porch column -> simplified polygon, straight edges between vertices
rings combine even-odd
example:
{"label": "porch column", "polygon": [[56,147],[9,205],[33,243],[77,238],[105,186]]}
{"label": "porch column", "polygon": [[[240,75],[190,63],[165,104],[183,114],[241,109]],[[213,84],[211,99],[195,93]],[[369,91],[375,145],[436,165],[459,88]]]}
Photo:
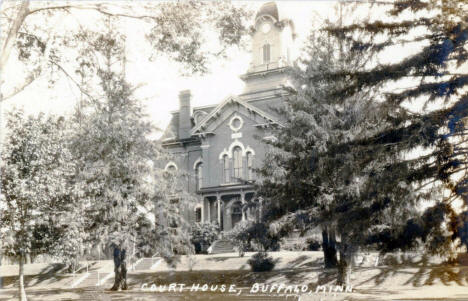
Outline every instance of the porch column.
{"label": "porch column", "polygon": [[221,222],[221,201],[218,197],[217,202],[217,216],[218,224],[220,228],[222,227]]}
{"label": "porch column", "polygon": [[208,206],[207,205],[208,211],[207,213],[208,217],[208,222],[211,222],[211,203],[209,199],[210,198],[207,198]]}
{"label": "porch column", "polygon": [[246,219],[246,211],[244,210],[245,200],[245,195],[242,191],[241,194],[241,199],[242,207],[241,212],[242,210],[242,221],[245,221]]}

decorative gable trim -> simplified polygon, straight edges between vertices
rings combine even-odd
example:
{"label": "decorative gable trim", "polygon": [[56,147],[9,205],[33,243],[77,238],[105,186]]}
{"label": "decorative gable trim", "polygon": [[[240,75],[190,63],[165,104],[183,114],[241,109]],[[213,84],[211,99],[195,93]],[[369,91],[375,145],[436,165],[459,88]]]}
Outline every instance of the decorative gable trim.
{"label": "decorative gable trim", "polygon": [[257,114],[267,120],[267,124],[277,124],[283,126],[275,120],[272,116],[265,112],[250,104],[243,101],[238,98],[233,96],[229,96],[214,109],[203,119],[193,128],[191,134],[193,135],[206,129],[210,121],[219,117],[221,113],[222,108],[224,108],[227,104],[234,103],[234,102],[246,108],[248,112],[253,112]]}

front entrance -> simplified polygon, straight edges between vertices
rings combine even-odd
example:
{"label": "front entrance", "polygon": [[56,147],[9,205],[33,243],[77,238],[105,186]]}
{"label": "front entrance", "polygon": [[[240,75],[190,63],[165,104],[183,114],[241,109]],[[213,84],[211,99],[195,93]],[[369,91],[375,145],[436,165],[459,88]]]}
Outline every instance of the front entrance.
{"label": "front entrance", "polygon": [[231,228],[235,228],[233,227],[242,220],[242,205],[240,201],[234,201],[236,202],[232,204],[231,211],[231,221],[232,225]]}

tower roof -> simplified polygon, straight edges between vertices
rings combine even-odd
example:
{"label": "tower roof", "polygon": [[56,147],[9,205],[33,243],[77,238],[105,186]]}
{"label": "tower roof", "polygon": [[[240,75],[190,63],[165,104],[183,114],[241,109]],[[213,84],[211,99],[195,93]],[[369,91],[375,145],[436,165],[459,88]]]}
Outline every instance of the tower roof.
{"label": "tower roof", "polygon": [[278,9],[277,6],[275,2],[268,2],[264,4],[263,4],[257,13],[255,19],[256,19],[264,15],[268,15],[272,17],[277,21],[281,21],[279,19]]}

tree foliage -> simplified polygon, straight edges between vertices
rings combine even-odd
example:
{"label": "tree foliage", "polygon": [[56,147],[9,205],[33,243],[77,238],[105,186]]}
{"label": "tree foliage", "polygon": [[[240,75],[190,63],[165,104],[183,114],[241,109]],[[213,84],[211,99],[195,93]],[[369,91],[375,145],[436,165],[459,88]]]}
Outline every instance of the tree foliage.
{"label": "tree foliage", "polygon": [[75,129],[71,147],[77,165],[76,180],[80,183],[82,208],[85,217],[84,228],[91,246],[106,247],[115,250],[116,269],[122,267],[122,273],[116,272],[116,289],[120,286],[125,289],[126,264],[136,256],[159,254],[165,258],[171,257],[175,252],[182,253],[192,252],[187,227],[183,220],[181,207],[190,205],[190,198],[177,199],[184,197],[184,192],[176,180],[176,175],[162,169],[160,163],[169,158],[158,141],[150,138],[154,131],[144,112],[139,100],[134,97],[135,87],[128,83],[125,77],[125,36],[117,34],[111,23],[107,22],[107,32],[87,32],[80,34],[79,38],[84,47],[77,60],[83,64],[77,70],[89,86],[87,97],[83,97],[75,112]]}
{"label": "tree foliage", "polygon": [[8,229],[2,242],[7,255],[18,256],[21,252],[37,254],[47,251],[47,247],[53,242],[52,230],[68,223],[64,215],[73,202],[71,198],[72,187],[69,182],[75,164],[71,160],[71,154],[68,150],[66,137],[67,131],[62,118],[46,117],[41,114],[37,117],[27,117],[19,109],[8,114],[9,136],[2,148],[2,226]]}
{"label": "tree foliage", "polygon": [[50,117],[46,118],[42,113],[36,117],[26,117],[22,111],[16,110],[8,115],[7,124],[9,131],[9,135],[2,147],[1,179],[0,228],[2,254],[18,259],[20,266],[20,297],[25,299],[23,276],[23,266],[26,255],[35,256],[45,253],[51,254],[49,249],[60,239],[71,225],[72,220],[68,214],[74,203],[73,190],[70,180],[73,175],[74,164],[71,153],[68,151],[67,130],[62,118]]}
{"label": "tree foliage", "polygon": [[[459,172],[466,169],[466,140],[463,120],[468,112],[466,105],[466,95],[461,88],[465,85],[465,75],[457,72],[465,64],[466,23],[456,22],[459,15],[455,14],[450,16],[438,15],[438,20],[430,22],[423,16],[417,26],[426,26],[430,44],[415,55],[395,59],[396,63],[376,64],[382,50],[402,39],[409,39],[408,33],[415,24],[394,18],[388,24],[381,21],[354,24],[346,27],[335,24],[328,25],[324,35],[311,38],[303,60],[292,71],[293,87],[282,111],[287,120],[285,126],[276,131],[277,142],[273,142],[264,167],[260,171],[264,178],[260,188],[271,203],[267,218],[280,220],[271,227],[275,232],[288,231],[292,225],[302,225],[305,229],[318,225],[333,227],[339,237],[340,265],[340,281],[347,283],[353,255],[360,247],[372,245],[383,251],[414,248],[423,245],[432,253],[451,255],[450,248],[456,229],[450,226],[456,218],[453,200],[461,197],[466,199],[466,194],[459,194],[466,180],[460,181]],[[406,8],[420,11],[423,7],[433,13],[442,8],[416,1],[397,3],[391,11],[393,18]],[[397,92],[389,90],[389,83],[408,79],[417,85]],[[411,110],[407,105],[412,101],[420,104],[421,110]],[[427,105],[441,99],[436,109],[428,110]],[[452,191],[448,199],[444,194],[446,187]],[[388,40],[384,43],[376,43],[381,36]]]}
{"label": "tree foliage", "polygon": [[[53,1],[7,1],[2,3],[2,15],[0,19],[3,28],[9,28],[0,35],[1,46],[0,69],[7,70],[7,64],[15,63],[16,68],[22,67],[25,76],[21,79],[3,78],[1,101],[11,98],[21,92],[39,78],[55,81],[62,77],[66,78],[79,89],[84,90],[71,71],[74,63],[75,43],[73,37],[80,31],[93,31],[93,22],[85,23],[80,20],[85,13],[97,23],[109,17],[114,25],[132,22],[140,28],[152,50],[151,57],[166,56],[183,65],[188,74],[208,72],[210,59],[226,54],[229,47],[243,45],[242,38],[247,32],[246,20],[250,13],[244,8],[232,5],[229,1],[216,1],[212,2],[194,1],[161,2],[157,1],[141,3],[93,2],[71,1],[58,3]],[[212,45],[206,48],[208,40]],[[125,31],[122,26],[119,31]],[[64,26],[57,26],[60,22]]]}
{"label": "tree foliage", "polygon": [[[424,238],[441,223],[446,223],[453,236],[443,235],[447,238],[457,238],[456,220],[459,209],[466,210],[468,197],[466,188],[467,152],[466,125],[468,113],[468,96],[467,91],[468,77],[466,73],[468,52],[467,48],[468,32],[466,11],[468,6],[462,1],[398,1],[387,9],[389,21],[371,21],[343,27],[330,27],[329,32],[346,40],[360,53],[377,52],[377,59],[385,51],[390,51],[406,43],[411,43],[417,50],[402,57],[395,58],[392,62],[379,64],[365,70],[333,73],[329,76],[337,79],[349,78],[349,84],[337,93],[349,96],[369,87],[386,84],[387,88],[381,90],[382,103],[388,108],[388,113],[380,116],[393,126],[382,129],[371,137],[358,140],[349,148],[363,147],[373,151],[387,148],[391,154],[406,154],[417,153],[412,156],[402,157],[386,167],[387,175],[393,179],[384,187],[390,192],[393,183],[416,187],[416,197],[423,197],[428,188],[439,189],[440,195],[430,198],[436,202],[418,219],[407,222],[405,241],[412,241],[416,238]],[[392,235],[385,230],[381,233],[392,244],[401,244],[401,237]],[[446,246],[450,241],[440,239],[438,245]],[[388,85],[400,85],[401,89],[388,89]],[[437,251],[437,244],[430,247],[433,251]],[[384,37],[383,41],[377,42],[379,36]],[[361,38],[355,38],[358,32]]]}

